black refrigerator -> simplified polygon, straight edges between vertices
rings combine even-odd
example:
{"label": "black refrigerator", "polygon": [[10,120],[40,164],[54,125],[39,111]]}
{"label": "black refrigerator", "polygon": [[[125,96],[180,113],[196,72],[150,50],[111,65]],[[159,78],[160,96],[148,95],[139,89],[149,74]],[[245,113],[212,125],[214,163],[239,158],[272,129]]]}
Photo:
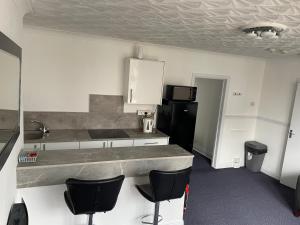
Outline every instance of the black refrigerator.
{"label": "black refrigerator", "polygon": [[183,101],[178,101],[166,100],[164,99],[161,106],[158,106],[157,117],[157,128],[161,131],[170,136],[170,144],[176,144],[191,152],[193,149],[193,144],[195,129],[197,110],[198,104],[197,102]]}

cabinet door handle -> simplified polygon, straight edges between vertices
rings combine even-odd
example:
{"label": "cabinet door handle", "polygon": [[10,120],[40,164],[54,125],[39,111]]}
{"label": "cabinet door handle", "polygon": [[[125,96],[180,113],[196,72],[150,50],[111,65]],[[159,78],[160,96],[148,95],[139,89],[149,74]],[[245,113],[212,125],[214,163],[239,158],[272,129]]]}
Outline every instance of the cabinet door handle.
{"label": "cabinet door handle", "polygon": [[112,148],[113,142],[111,140],[110,145],[111,149]]}
{"label": "cabinet door handle", "polygon": [[133,93],[133,89],[130,89],[130,103],[132,103]]}
{"label": "cabinet door handle", "polygon": [[149,142],[147,143],[143,144],[145,145],[155,145],[159,143],[157,142]]}
{"label": "cabinet door handle", "polygon": [[46,148],[46,145],[44,143],[43,145],[43,149],[45,152]]}
{"label": "cabinet door handle", "polygon": [[105,142],[103,142],[103,148],[105,148]]}

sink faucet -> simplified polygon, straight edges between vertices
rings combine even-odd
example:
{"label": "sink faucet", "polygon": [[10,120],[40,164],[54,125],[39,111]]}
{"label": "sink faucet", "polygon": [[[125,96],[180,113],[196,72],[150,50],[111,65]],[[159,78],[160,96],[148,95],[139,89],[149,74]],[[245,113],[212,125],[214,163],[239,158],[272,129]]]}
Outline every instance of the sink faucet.
{"label": "sink faucet", "polygon": [[31,123],[35,123],[39,125],[39,129],[43,134],[44,135],[47,133],[49,133],[49,129],[47,128],[46,127],[41,121],[36,120],[32,120]]}

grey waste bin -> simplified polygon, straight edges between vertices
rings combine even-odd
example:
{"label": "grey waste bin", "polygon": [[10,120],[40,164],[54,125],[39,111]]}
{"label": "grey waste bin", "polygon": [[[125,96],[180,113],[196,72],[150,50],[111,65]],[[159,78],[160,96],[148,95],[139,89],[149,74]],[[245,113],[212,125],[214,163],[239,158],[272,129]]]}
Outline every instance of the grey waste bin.
{"label": "grey waste bin", "polygon": [[246,168],[254,172],[259,172],[261,169],[265,155],[267,152],[267,146],[261,143],[254,141],[249,141],[245,142],[245,160]]}

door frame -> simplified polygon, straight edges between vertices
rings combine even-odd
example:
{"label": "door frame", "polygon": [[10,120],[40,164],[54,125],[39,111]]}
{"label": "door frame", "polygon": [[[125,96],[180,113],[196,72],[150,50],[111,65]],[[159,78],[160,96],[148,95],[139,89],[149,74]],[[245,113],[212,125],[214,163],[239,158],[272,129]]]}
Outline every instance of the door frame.
{"label": "door frame", "polygon": [[198,73],[192,73],[192,77],[191,84],[193,87],[197,78],[205,79],[218,80],[219,80],[223,81],[221,98],[219,111],[217,128],[216,133],[214,147],[211,163],[212,168],[217,168],[217,165],[219,161],[218,153],[219,153],[220,146],[220,142],[222,135],[224,127],[225,112],[227,104],[229,91],[230,77],[231,76],[223,75],[208,74]]}
{"label": "door frame", "polygon": [[290,139],[289,136],[290,131],[293,130],[292,126],[292,122],[294,114],[295,106],[297,99],[297,94],[299,90],[300,92],[300,80],[298,77],[296,84],[295,83],[294,93],[290,110],[289,121],[287,127],[286,137],[284,149],[282,154],[281,167],[279,178],[280,183],[291,188],[295,189],[296,187],[287,183],[285,179],[283,178],[284,174],[284,164],[286,156],[287,149],[288,147],[288,143]]}

